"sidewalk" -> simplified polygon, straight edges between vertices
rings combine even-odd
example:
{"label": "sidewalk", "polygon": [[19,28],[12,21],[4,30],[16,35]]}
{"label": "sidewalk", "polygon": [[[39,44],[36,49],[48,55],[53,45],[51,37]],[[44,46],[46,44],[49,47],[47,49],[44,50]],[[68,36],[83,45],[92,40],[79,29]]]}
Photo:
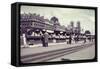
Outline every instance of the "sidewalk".
{"label": "sidewalk", "polygon": [[[38,44],[37,46],[31,47],[21,48],[21,56],[23,56],[37,53],[45,52],[55,50],[67,48],[77,46],[81,46],[81,45],[85,44],[82,42],[78,42],[77,44],[73,43],[72,44],[68,44],[65,42],[63,43],[49,43],[48,47],[42,47],[42,44]],[[85,43],[86,44],[89,44],[91,42],[89,42]]]}
{"label": "sidewalk", "polygon": [[[48,46],[55,45],[60,44],[58,45],[62,44],[66,44],[68,43],[66,42],[63,42],[59,43],[48,43]],[[42,47],[42,44],[36,44],[34,45],[29,45],[26,47]],[[72,44],[67,44],[69,45],[75,44],[73,41]],[[77,42],[79,43],[83,43],[83,41],[79,41],[81,42]],[[20,46],[23,48],[24,46],[25,45]]]}

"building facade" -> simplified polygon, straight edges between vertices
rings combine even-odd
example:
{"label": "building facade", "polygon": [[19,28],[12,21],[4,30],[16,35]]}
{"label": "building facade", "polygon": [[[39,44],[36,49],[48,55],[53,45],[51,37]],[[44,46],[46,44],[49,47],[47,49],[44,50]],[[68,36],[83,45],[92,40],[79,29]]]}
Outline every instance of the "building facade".
{"label": "building facade", "polygon": [[55,39],[57,43],[58,42],[66,41],[67,38],[68,40],[67,36],[75,34],[80,34],[81,32],[81,28],[80,23],[78,20],[77,25],[78,26],[74,27],[74,22],[72,21],[71,20],[70,25],[67,26],[69,27],[61,26],[58,18],[54,16],[49,20],[50,19],[45,19],[44,16],[39,16],[41,15],[34,13],[35,14],[28,13],[30,14],[23,13],[25,14],[21,14],[20,25],[20,30],[21,34],[20,34],[22,37],[22,34],[26,34],[26,38],[27,42],[37,43],[41,43],[41,33],[44,29],[45,30],[49,33],[49,41],[52,42],[53,42],[53,39]]}
{"label": "building facade", "polygon": [[24,14],[26,13],[22,14],[21,15],[20,24],[21,22],[20,26],[21,30],[20,28],[21,33],[27,33],[29,31],[33,31],[33,32],[37,30],[39,31],[43,31],[43,29],[47,30],[48,31],[59,31],[64,32],[65,31],[65,27],[60,25],[58,18],[54,17],[51,18],[51,20],[45,19],[44,16],[41,16],[34,13],[35,14]]}

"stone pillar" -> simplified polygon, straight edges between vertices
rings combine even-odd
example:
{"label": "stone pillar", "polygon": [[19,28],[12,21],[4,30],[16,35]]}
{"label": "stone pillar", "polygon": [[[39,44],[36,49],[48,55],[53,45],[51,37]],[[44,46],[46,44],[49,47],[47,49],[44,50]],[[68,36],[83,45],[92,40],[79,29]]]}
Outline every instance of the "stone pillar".
{"label": "stone pillar", "polygon": [[56,42],[55,36],[56,38],[55,33],[53,36],[54,40],[53,38],[53,43],[57,43]]}
{"label": "stone pillar", "polygon": [[23,43],[24,47],[27,47],[28,46],[26,41],[26,37],[25,34],[22,35],[23,39]]}
{"label": "stone pillar", "polygon": [[56,39],[53,39],[53,43],[56,43]]}

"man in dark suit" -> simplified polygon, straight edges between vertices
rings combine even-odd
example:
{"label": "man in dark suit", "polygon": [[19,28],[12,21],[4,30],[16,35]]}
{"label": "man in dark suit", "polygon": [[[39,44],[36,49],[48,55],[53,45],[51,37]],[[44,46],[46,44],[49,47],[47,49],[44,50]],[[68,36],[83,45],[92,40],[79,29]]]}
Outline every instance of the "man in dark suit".
{"label": "man in dark suit", "polygon": [[43,48],[44,47],[48,47],[48,40],[49,36],[47,32],[45,30],[42,37]]}

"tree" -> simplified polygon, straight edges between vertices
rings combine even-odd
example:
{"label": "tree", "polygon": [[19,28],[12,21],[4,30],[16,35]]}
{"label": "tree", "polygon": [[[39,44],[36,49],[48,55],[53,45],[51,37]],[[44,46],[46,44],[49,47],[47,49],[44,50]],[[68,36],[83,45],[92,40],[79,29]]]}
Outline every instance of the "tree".
{"label": "tree", "polygon": [[88,35],[92,33],[88,30],[86,30],[85,33],[85,35]]}
{"label": "tree", "polygon": [[58,18],[56,18],[55,16],[51,18],[51,21],[55,22],[54,23],[58,22]]}

